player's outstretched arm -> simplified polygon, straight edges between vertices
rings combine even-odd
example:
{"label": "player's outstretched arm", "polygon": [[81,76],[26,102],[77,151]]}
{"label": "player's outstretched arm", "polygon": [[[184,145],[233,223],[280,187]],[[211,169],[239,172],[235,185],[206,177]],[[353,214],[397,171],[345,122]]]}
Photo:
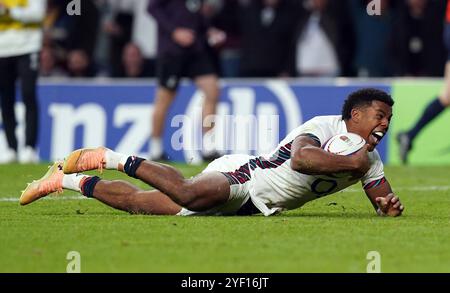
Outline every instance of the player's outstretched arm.
{"label": "player's outstretched arm", "polygon": [[358,152],[351,156],[342,156],[333,154],[323,150],[318,142],[309,136],[301,135],[293,141],[291,152],[291,168],[302,173],[311,175],[324,174],[330,174],[340,172],[354,172],[356,177],[360,177],[368,171],[370,167],[369,160],[367,154],[367,146],[365,146]]}
{"label": "player's outstretched arm", "polygon": [[380,180],[381,184],[371,184],[377,186],[371,188],[366,185],[365,190],[366,194],[377,212],[378,215],[385,216],[392,216],[394,217],[399,216],[403,213],[404,209],[403,205],[400,201],[399,197],[394,194],[388,181],[384,178]]}

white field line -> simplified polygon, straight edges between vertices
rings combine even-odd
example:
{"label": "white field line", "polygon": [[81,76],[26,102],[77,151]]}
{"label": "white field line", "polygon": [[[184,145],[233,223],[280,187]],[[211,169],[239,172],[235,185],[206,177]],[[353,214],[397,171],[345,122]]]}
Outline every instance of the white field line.
{"label": "white field line", "polygon": [[[394,192],[399,191],[445,191],[450,190],[450,185],[445,185],[441,186],[437,185],[438,186],[431,186],[401,187],[403,186],[393,188]],[[79,195],[81,196],[52,196],[43,198],[43,200],[80,200],[87,199],[86,197]],[[4,198],[0,198],[0,202],[18,202],[20,198],[6,197]],[[363,192],[362,187],[361,189],[357,189],[352,187],[339,192],[347,192],[352,193]]]}
{"label": "white field line", "polygon": [[[46,197],[40,200],[74,200],[87,199],[86,197],[79,195],[81,196],[54,196]],[[11,197],[7,197],[5,198],[0,198],[0,202],[18,202],[20,198],[16,197],[16,198]]]}
{"label": "white field line", "polygon": [[[450,185],[445,185],[439,186],[441,185],[438,185],[434,186],[413,186],[409,187],[401,186],[393,186],[392,188],[394,192],[401,191],[445,191],[450,190]],[[340,192],[362,192],[362,187],[361,189],[357,189],[353,187],[351,187]]]}

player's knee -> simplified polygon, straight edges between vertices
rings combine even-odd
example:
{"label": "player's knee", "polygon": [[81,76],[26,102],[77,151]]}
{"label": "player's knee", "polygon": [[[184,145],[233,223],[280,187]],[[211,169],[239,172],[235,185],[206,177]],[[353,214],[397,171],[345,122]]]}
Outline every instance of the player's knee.
{"label": "player's knee", "polygon": [[218,92],[210,92],[209,95],[205,96],[205,102],[210,103],[217,103],[219,100],[218,96]]}
{"label": "player's knee", "polygon": [[179,187],[177,191],[176,202],[180,205],[186,208],[194,201],[195,201],[196,196],[196,192],[195,187],[191,182],[187,181],[185,183],[180,186]]}
{"label": "player's knee", "polygon": [[197,207],[198,203],[204,196],[202,190],[198,184],[191,181],[186,181],[186,183],[181,186],[180,186],[178,199],[176,203],[185,208],[190,209]]}

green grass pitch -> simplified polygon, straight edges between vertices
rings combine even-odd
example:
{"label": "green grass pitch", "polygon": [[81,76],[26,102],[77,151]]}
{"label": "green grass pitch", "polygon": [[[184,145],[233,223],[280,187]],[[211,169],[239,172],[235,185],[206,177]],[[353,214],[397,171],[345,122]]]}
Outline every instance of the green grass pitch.
{"label": "green grass pitch", "polygon": [[[369,251],[379,251],[381,258],[381,272],[450,272],[450,167],[386,167],[386,174],[406,208],[404,215],[398,218],[377,217],[359,185],[353,186],[343,192],[316,200],[299,209],[271,217],[256,216],[246,217],[189,217],[132,215],[112,209],[94,200],[83,199],[74,193],[66,191],[63,195],[42,200],[25,207],[20,207],[17,200],[26,183],[41,176],[46,171],[46,165],[0,165],[0,272],[66,272],[68,251],[77,251],[81,255],[81,272],[333,272],[365,272],[369,262],[366,258]],[[187,177],[199,172],[203,168],[183,165],[177,165]],[[132,180],[114,172],[107,172],[102,177],[109,179],[118,178]]]}

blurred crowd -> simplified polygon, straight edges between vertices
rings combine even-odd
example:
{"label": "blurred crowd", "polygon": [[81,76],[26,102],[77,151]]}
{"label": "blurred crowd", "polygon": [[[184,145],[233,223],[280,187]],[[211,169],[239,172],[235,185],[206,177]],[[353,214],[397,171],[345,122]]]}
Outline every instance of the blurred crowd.
{"label": "blurred crowd", "polygon": [[[214,40],[208,40],[211,46],[210,53],[214,58],[220,77],[330,77],[341,76],[376,77],[399,76],[442,76],[446,57],[442,36],[446,1],[438,0],[380,0],[380,15],[368,15],[367,8],[369,0],[185,0],[201,6],[201,11],[208,25],[225,32],[225,41],[215,46]],[[150,0],[81,0],[81,16],[69,16],[65,10],[70,0],[49,0],[44,25],[44,43],[40,58],[41,62],[40,75],[48,77],[60,76],[81,77],[107,76],[112,77],[155,77],[158,38],[157,23],[147,9]]]}

